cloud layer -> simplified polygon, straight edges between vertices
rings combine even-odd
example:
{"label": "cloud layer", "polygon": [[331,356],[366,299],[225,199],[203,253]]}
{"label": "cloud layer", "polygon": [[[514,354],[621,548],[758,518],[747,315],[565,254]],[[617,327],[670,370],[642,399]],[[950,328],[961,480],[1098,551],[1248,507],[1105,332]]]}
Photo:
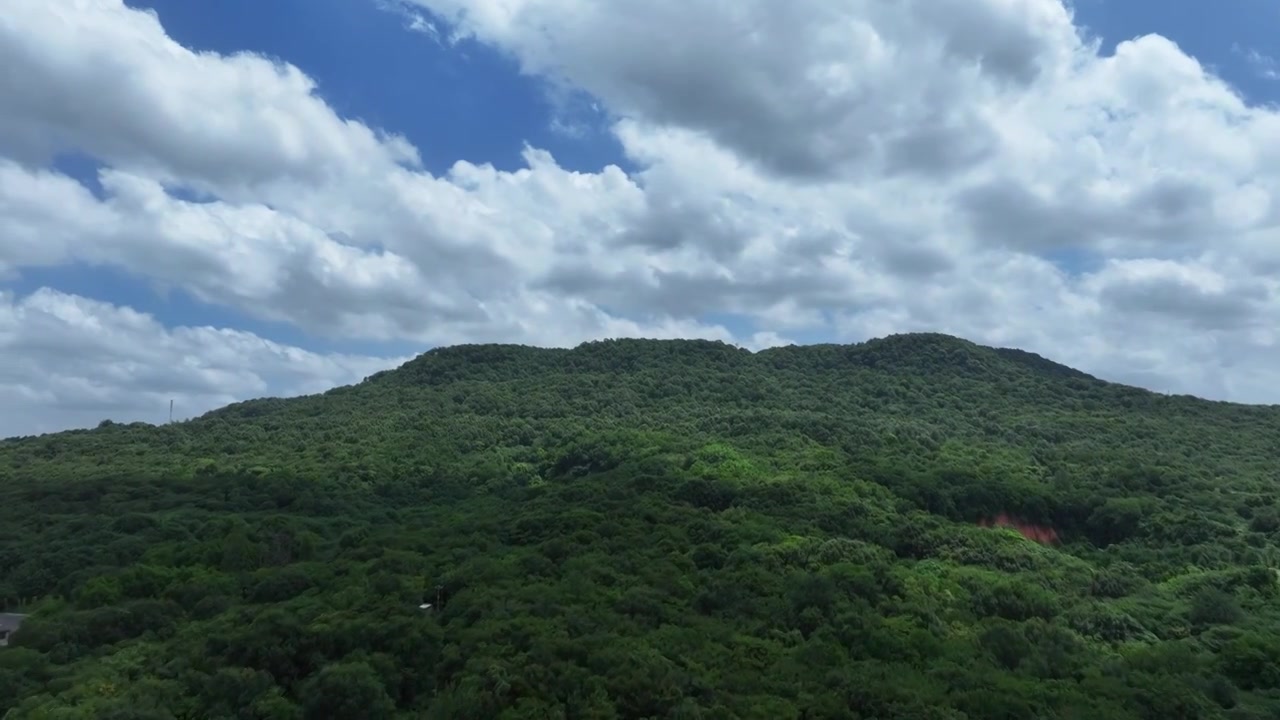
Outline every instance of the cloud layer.
{"label": "cloud layer", "polygon": [[337,384],[356,382],[385,367],[386,360],[308,352],[274,343],[246,332],[205,327],[164,328],[152,317],[132,310],[44,288],[20,299],[9,293],[0,293],[0,351],[6,359],[0,368],[0,438],[94,425],[107,418],[164,422],[171,398],[178,418],[240,400],[274,393],[295,394],[322,392]]}
{"label": "cloud layer", "polygon": [[[1163,390],[1251,402],[1280,402],[1280,366],[1273,362],[1280,308],[1280,214],[1280,112],[1248,102],[1166,38],[1138,37],[1104,56],[1059,0],[799,0],[668,0],[619,6],[588,0],[414,0],[412,15],[447,37],[471,39],[507,54],[552,92],[588,93],[600,102],[635,171],[571,172],[545,151],[530,147],[518,172],[461,162],[439,177],[425,171],[405,138],[336,114],[301,70],[260,56],[195,53],[170,40],[157,17],[111,0],[11,0],[0,21],[0,255],[0,277],[76,262],[115,267],[253,317],[289,323],[316,337],[439,344],[477,340],[559,345],[614,335],[718,337],[755,347],[802,338],[854,341],[891,332],[931,329],[1033,350],[1105,377]],[[300,392],[354,379],[398,359],[319,355],[229,329],[167,328],[128,309],[46,290],[25,297],[3,296],[0,342],[15,361],[0,380],[0,394],[33,409],[34,427],[0,428],[0,434],[137,416],[161,394],[181,393],[200,409],[254,394]],[[51,169],[52,158],[74,150],[104,164],[94,189]],[[92,363],[49,364],[50,352],[84,333]]]}

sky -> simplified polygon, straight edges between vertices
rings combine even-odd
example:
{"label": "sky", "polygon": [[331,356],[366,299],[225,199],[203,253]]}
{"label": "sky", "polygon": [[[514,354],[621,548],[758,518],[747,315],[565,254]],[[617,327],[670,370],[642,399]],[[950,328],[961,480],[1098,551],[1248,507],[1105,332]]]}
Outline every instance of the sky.
{"label": "sky", "polygon": [[897,332],[942,331],[988,345],[1019,347],[1115,382],[1242,403],[1280,403],[1280,10],[1275,0],[656,0],[643,3],[597,0],[5,0],[0,40],[0,438],[120,422],[183,419],[241,399],[310,393],[358,381],[435,346],[480,341],[563,347],[606,337],[712,338],[755,349],[792,343],[856,342]]}

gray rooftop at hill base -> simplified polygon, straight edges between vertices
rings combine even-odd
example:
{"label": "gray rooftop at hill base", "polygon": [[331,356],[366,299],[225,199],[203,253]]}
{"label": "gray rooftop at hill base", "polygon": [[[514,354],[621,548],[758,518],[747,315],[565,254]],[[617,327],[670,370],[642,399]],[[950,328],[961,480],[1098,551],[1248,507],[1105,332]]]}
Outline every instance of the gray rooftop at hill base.
{"label": "gray rooftop at hill base", "polygon": [[13,632],[19,629],[26,617],[26,615],[11,613],[0,613],[0,647],[7,646],[9,638]]}

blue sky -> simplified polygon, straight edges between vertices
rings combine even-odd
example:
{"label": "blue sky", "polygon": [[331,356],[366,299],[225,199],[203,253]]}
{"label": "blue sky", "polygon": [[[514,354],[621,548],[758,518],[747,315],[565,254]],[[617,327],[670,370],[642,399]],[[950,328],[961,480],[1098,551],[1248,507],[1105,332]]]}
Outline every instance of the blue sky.
{"label": "blue sky", "polygon": [[604,162],[623,162],[620,149],[608,134],[597,132],[572,140],[552,130],[553,111],[541,85],[519,74],[516,62],[472,41],[449,47],[407,30],[404,16],[381,9],[375,0],[221,0],[215,3],[193,3],[182,0],[129,1],[128,5],[156,10],[170,36],[187,47],[226,54],[247,50],[277,58],[296,65],[318,81],[321,94],[339,114],[406,135],[420,150],[427,169],[439,175],[459,159],[491,163],[504,170],[521,166],[520,152],[525,142],[551,150],[566,167],[595,170]]}
{"label": "blue sky", "polygon": [[[406,17],[369,0],[224,0],[194,3],[186,0],[129,0],[129,6],[156,10],[168,34],[187,48],[228,54],[247,50],[287,61],[317,80],[321,94],[339,113],[406,136],[422,152],[425,168],[440,175],[458,160],[490,164],[511,171],[522,166],[521,151],[525,143],[551,151],[562,167],[594,172],[610,164],[633,168],[604,123],[606,118],[579,100],[568,116],[582,132],[573,135],[556,129],[556,121],[566,117],[551,104],[544,80],[520,74],[516,60],[482,43],[466,41],[453,45],[407,29]],[[1248,49],[1280,57],[1280,7],[1265,0],[1228,0],[1210,5],[1199,0],[1076,0],[1076,20],[1102,39],[1105,53],[1113,52],[1116,42],[1152,32],[1167,36],[1256,102],[1280,102],[1280,82],[1264,78],[1246,56]],[[144,281],[117,270],[80,266],[27,271],[9,286],[21,294],[47,284],[90,297],[125,304],[155,315],[168,325],[205,324],[245,328],[272,339],[317,350],[401,354],[419,350],[411,342],[373,343],[314,337],[286,323],[268,323],[225,307],[198,302],[180,289],[160,294]],[[95,163],[81,159],[61,165],[87,184],[94,184]],[[709,316],[736,330],[751,327],[750,322],[727,313]],[[798,341],[820,341],[822,331],[795,334]],[[433,20],[443,32],[447,26],[439,17]]]}
{"label": "blue sky", "polygon": [[[342,115],[406,136],[421,152],[426,170],[441,175],[460,159],[512,171],[522,165],[521,152],[526,143],[552,151],[561,165],[571,169],[596,170],[608,164],[631,167],[614,138],[584,101],[558,113],[541,81],[521,75],[515,61],[473,41],[450,46],[408,29],[404,15],[384,9],[372,0],[224,0],[195,3],[184,0],[128,1],[128,6],[156,11],[169,36],[192,50],[231,54],[247,50],[296,65],[317,81],[321,96]],[[179,288],[165,290],[119,269],[78,264],[64,267],[25,269],[21,276],[2,284],[23,295],[45,285],[134,308],[152,314],[169,326],[202,325],[243,328],[273,340],[318,351],[357,352],[392,355],[420,352],[425,348],[406,342],[361,342],[312,336],[284,322],[267,322],[223,306],[201,302]],[[99,164],[83,154],[67,153],[56,166],[94,188]],[[556,128],[557,119],[575,121],[580,132],[572,134]]]}
{"label": "blue sky", "polygon": [[[1159,390],[1254,402],[1280,401],[1274,327],[1280,326],[1280,197],[1280,136],[1280,7],[1269,0],[1074,0],[1074,30],[1058,0],[932,0],[875,6],[802,0],[787,4],[695,0],[616,5],[599,0],[86,0],[70,19],[39,0],[15,0],[0,31],[0,61],[16,69],[0,80],[11,107],[0,128],[0,272],[0,349],[26,369],[0,375],[0,401],[31,408],[35,430],[91,424],[101,415],[149,418],[173,396],[189,415],[246,396],[308,392],[356,379],[441,343],[502,341],[560,345],[619,335],[716,337],[755,348],[791,342],[852,342],[893,332],[932,330],[1033,350],[1101,376]],[[283,73],[235,56],[246,52],[290,64],[314,81],[319,104]],[[831,14],[875,36],[831,35]],[[80,364],[48,356],[49,347],[84,346]],[[419,154],[420,168],[401,157],[404,147],[371,131],[398,134]],[[1138,41],[1113,58],[1117,43],[1155,33],[1178,44]],[[1079,42],[1080,27],[1101,40],[1100,57]],[[161,26],[150,25],[137,9],[157,12]],[[1213,77],[1244,96],[1242,106]]]}

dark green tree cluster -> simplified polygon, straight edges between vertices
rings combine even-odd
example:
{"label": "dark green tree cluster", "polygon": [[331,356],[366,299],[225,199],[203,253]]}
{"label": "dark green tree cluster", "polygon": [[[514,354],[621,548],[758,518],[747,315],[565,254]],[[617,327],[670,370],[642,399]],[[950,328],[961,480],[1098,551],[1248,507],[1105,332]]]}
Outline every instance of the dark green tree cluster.
{"label": "dark green tree cluster", "polygon": [[1280,410],[1159,395],[1107,383],[1021,351],[991,349],[939,335],[903,335],[851,346],[788,347],[753,353],[715,342],[621,340],[556,350],[509,346],[464,346],[434,350],[400,368],[318,396],[246,401],[173,426],[119,425],[0,442],[0,610],[29,614],[0,657],[0,715],[11,718],[316,718],[604,719],[639,718],[1081,718],[1280,718],[1280,506],[1275,493]]}

